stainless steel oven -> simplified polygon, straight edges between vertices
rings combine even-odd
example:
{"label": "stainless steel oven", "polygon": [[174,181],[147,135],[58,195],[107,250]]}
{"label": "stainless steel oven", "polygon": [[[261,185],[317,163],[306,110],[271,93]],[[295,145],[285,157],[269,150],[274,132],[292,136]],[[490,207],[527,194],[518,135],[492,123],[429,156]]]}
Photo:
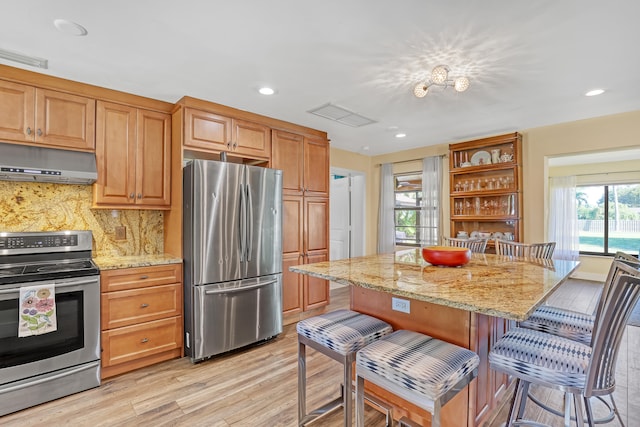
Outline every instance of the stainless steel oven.
{"label": "stainless steel oven", "polygon": [[[100,385],[99,309],[100,305],[100,293],[99,270],[91,259],[91,231],[68,231],[64,232],[25,233],[0,233],[0,416],[12,412]],[[22,287],[44,286],[53,285],[57,326],[55,331],[24,337],[17,337],[21,315],[20,292]]]}

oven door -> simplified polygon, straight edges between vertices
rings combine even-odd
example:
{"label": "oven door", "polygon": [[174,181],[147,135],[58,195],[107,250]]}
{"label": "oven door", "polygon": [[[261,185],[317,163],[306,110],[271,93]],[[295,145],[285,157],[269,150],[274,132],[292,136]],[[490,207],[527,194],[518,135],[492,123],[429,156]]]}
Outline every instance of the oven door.
{"label": "oven door", "polygon": [[19,286],[32,286],[42,284],[49,284],[53,281],[32,282],[21,284],[4,285],[0,289],[0,385],[98,360],[100,356],[99,339],[100,303],[99,275],[55,280],[55,294],[57,325],[56,331],[34,336],[18,338],[19,306]]}

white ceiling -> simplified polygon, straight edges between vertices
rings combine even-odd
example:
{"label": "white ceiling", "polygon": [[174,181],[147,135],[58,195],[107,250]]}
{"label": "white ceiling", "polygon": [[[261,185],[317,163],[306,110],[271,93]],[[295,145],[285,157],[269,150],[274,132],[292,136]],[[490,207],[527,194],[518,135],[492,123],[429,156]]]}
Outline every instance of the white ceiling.
{"label": "white ceiling", "polygon": [[[299,0],[108,0],[4,0],[0,11],[0,48],[49,59],[49,70],[36,69],[0,59],[0,63],[171,102],[187,95],[327,131],[334,147],[370,155],[452,142],[574,120],[640,109],[639,0],[547,0],[525,1],[501,0],[470,1],[460,0],[325,0],[314,2]],[[472,82],[469,91],[437,90],[420,100],[412,95],[412,87],[436,65],[449,64],[453,74],[467,74]],[[352,128],[306,112],[330,101],[378,122],[367,126]],[[88,29],[86,38],[59,33],[52,23],[57,17],[75,21]],[[272,85],[278,92],[269,98],[255,92],[263,84]],[[586,97],[582,94],[595,87],[608,90],[602,96]],[[399,131],[408,134],[403,140],[393,137]]]}

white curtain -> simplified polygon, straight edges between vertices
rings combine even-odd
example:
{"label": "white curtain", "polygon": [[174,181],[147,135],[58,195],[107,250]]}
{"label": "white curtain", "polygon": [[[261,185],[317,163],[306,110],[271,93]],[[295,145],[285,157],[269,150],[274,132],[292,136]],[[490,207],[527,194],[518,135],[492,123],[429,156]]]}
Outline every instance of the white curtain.
{"label": "white curtain", "polygon": [[549,181],[549,193],[550,199],[549,204],[548,241],[556,241],[556,246],[554,256],[555,259],[578,260],[579,254],[579,233],[577,219],[576,184],[576,176],[561,176],[559,177],[551,177]]}
{"label": "white curtain", "polygon": [[442,158],[438,156],[423,158],[422,185],[422,215],[421,219],[423,227],[423,232],[421,242],[422,246],[436,245],[440,244],[442,217],[441,201],[442,199]]}
{"label": "white curtain", "polygon": [[377,249],[378,253],[392,253],[395,249],[395,228],[394,207],[395,201],[394,186],[393,167],[391,163],[381,164],[380,190],[379,205],[378,232],[378,245]]}

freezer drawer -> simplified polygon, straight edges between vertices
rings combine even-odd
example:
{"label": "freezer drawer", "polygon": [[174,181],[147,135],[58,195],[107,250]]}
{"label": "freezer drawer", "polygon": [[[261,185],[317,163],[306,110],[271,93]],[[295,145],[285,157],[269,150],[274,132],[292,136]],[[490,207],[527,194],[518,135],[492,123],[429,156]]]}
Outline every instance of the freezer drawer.
{"label": "freezer drawer", "polygon": [[212,285],[193,286],[194,307],[193,312],[194,319],[193,330],[186,332],[185,343],[186,354],[191,357],[193,363],[209,357],[271,338],[282,332],[282,274],[261,277]]}

